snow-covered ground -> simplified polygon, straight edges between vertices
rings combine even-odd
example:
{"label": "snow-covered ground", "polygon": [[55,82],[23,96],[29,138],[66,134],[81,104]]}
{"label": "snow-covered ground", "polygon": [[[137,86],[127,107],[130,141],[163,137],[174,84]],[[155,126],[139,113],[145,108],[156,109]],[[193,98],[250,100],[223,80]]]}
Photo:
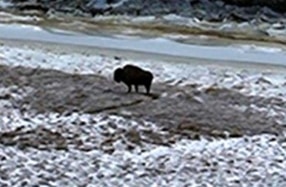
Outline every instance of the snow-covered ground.
{"label": "snow-covered ground", "polygon": [[[50,131],[59,133],[66,139],[67,149],[61,150],[45,147],[41,149],[30,147],[23,149],[18,146],[11,146],[4,144],[0,144],[0,186],[88,186],[92,187],[109,186],[150,186],[154,187],[169,186],[179,187],[188,186],[258,186],[265,186],[282,187],[286,185],[286,137],[263,134],[251,137],[247,136],[239,138],[213,139],[201,137],[197,140],[182,138],[167,146],[150,143],[143,130],[162,134],[166,133],[155,125],[147,121],[136,122],[121,116],[109,115],[102,113],[94,115],[81,113],[62,114],[54,113],[44,113],[40,114],[30,110],[21,111],[15,107],[16,102],[34,89],[33,88],[12,86],[13,87],[0,87],[0,132],[9,132],[19,130],[25,132],[32,129],[42,128]],[[247,95],[260,95],[264,97],[278,97],[285,101],[286,92],[285,88],[286,77],[282,70],[247,69],[213,65],[205,65],[182,63],[173,63],[156,60],[116,59],[110,56],[71,52],[65,52],[55,49],[38,48],[31,45],[19,46],[11,46],[4,43],[0,48],[0,63],[11,66],[21,66],[38,68],[55,69],[69,73],[88,74],[98,74],[112,79],[112,71],[118,66],[131,63],[139,65],[152,71],[155,76],[155,81],[180,86],[191,84],[198,84],[200,90],[212,86],[236,90]],[[7,92],[11,95],[8,100],[4,98]]]}
{"label": "snow-covered ground", "polygon": [[237,68],[232,66],[231,63],[222,65],[218,64],[204,64],[202,59],[202,65],[189,63],[175,63],[157,60],[137,60],[125,58],[119,59],[109,56],[85,53],[84,51],[80,53],[69,53],[62,50],[57,51],[57,49],[53,50],[30,47],[27,45],[23,47],[1,45],[0,48],[0,56],[1,64],[12,66],[22,66],[36,68],[54,69],[70,73],[87,74],[98,74],[112,79],[114,69],[127,64],[135,64],[150,70],[154,73],[156,82],[164,82],[169,84],[182,86],[190,84],[197,84],[201,86],[201,88],[207,88],[211,86],[216,86],[222,88],[235,89],[242,93],[249,95],[259,95],[265,97],[278,97],[284,100],[286,96],[286,90],[285,86],[286,82],[285,67],[280,66],[257,66],[257,68],[245,65],[245,68]]}
{"label": "snow-covered ground", "polygon": [[[1,101],[1,108],[1,121],[1,131],[9,132],[16,128],[22,127],[26,131],[37,128],[42,128],[59,133],[68,140],[68,150],[44,149],[46,145],[40,145],[43,149],[38,149],[31,147],[23,149],[14,146],[0,145],[1,171],[0,186],[13,186],[17,187],[38,185],[43,186],[136,186],[172,186],[176,187],[191,186],[265,186],[282,187],[286,185],[286,139],[270,135],[263,135],[231,139],[203,139],[197,140],[181,139],[169,146],[159,145],[146,142],[141,130],[147,130],[158,133],[164,133],[153,124],[146,122],[138,123],[119,116],[108,116],[104,114],[93,115],[74,113],[67,116],[55,113],[43,114],[33,114],[33,112],[22,113],[13,108],[11,103]],[[139,143],[126,135],[139,131]],[[13,95],[15,101],[25,94],[25,88],[22,92]],[[0,93],[11,92],[7,90],[2,89]],[[111,154],[108,150],[112,150]]]}

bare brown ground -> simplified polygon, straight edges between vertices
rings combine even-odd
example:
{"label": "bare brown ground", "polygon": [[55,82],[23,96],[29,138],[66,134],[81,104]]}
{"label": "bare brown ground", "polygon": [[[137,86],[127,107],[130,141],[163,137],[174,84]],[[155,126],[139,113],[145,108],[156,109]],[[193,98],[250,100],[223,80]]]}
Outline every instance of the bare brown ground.
{"label": "bare brown ground", "polygon": [[[54,70],[35,69],[20,67],[9,67],[1,65],[0,68],[0,86],[5,87],[15,85],[22,87],[30,86],[35,90],[30,93],[17,104],[20,109],[25,110],[24,105],[28,106],[39,113],[51,112],[66,113],[74,111],[93,114],[101,112],[120,115],[137,121],[146,120],[155,123],[160,128],[169,133],[180,134],[194,139],[198,134],[220,137],[231,136],[252,135],[264,133],[277,134],[282,131],[282,127],[278,124],[274,118],[267,117],[267,111],[259,111],[249,106],[266,107],[284,106],[286,104],[275,98],[263,98],[256,96],[247,96],[231,90],[214,88],[212,87],[203,91],[199,91],[195,85],[191,86],[181,87],[170,86],[162,84],[154,84],[152,88],[152,95],[148,96],[142,93],[126,93],[126,88],[122,85],[118,85],[104,77],[93,75],[87,75],[69,74]],[[243,106],[247,108],[246,110],[238,110],[236,106]]]}

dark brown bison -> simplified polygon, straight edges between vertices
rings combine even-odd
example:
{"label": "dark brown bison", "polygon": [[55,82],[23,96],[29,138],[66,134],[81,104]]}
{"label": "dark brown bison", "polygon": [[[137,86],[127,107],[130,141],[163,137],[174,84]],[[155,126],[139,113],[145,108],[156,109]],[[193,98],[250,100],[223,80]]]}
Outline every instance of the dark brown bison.
{"label": "dark brown bison", "polygon": [[128,86],[128,92],[131,92],[133,84],[135,87],[136,92],[138,92],[138,86],[140,85],[144,85],[146,89],[147,94],[149,94],[153,78],[153,76],[151,72],[144,70],[136,66],[132,65],[127,65],[122,68],[117,68],[114,72],[114,80],[119,83],[122,81],[124,83]]}

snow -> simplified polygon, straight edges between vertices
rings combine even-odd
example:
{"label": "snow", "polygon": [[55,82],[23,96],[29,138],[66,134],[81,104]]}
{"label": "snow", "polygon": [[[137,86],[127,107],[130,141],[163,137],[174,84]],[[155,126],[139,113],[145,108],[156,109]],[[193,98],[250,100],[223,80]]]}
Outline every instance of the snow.
{"label": "snow", "polygon": [[1,0],[0,3],[0,8],[6,8],[12,6],[12,3],[8,2],[4,0]]}
{"label": "snow", "polygon": [[[168,146],[153,144],[145,140],[149,138],[142,134],[142,130],[164,134],[159,127],[149,121],[136,122],[118,115],[109,115],[102,113],[93,115],[76,112],[70,114],[48,113],[37,113],[31,110],[19,111],[14,105],[28,93],[33,92],[33,87],[0,87],[0,96],[11,93],[11,100],[0,99],[0,133],[9,132],[21,128],[27,131],[41,127],[54,132],[58,132],[67,140],[68,150],[27,148],[22,150],[19,146],[11,146],[0,144],[0,186],[77,186],[101,187],[124,186],[163,186],[179,187],[188,186],[266,186],[284,187],[286,183],[286,137],[266,134],[223,139],[201,137],[197,140],[182,138]],[[173,63],[150,60],[145,61],[125,59],[118,60],[108,56],[79,53],[66,53],[51,51],[39,48],[32,48],[27,45],[20,47],[1,45],[0,50],[0,63],[11,66],[21,66],[37,68],[55,69],[69,73],[88,74],[98,74],[111,79],[114,68],[130,63],[139,65],[154,72],[156,82],[162,82],[182,87],[189,85],[197,84],[199,89],[206,89],[213,86],[237,90],[242,93],[250,95],[260,95],[264,97],[276,97],[285,100],[285,75],[281,72],[274,72],[266,70],[249,70],[215,66],[193,65],[185,63]],[[139,132],[140,140],[140,145],[128,138],[126,132]],[[277,111],[252,106],[260,110],[267,110],[270,118],[278,115]],[[285,109],[281,108],[279,116],[286,116]],[[239,110],[244,110],[243,106],[237,106]]]}
{"label": "snow", "polygon": [[[132,186],[136,183],[142,186],[151,185],[155,181],[156,184],[161,186],[172,185],[170,186],[182,185],[175,183],[180,181],[184,184],[189,184],[186,176],[192,176],[193,179],[198,179],[194,183],[198,184],[198,182],[221,185],[228,184],[239,180],[241,184],[249,184],[248,182],[255,179],[252,184],[259,183],[266,177],[271,177],[267,179],[273,183],[281,181],[286,177],[284,168],[285,164],[285,151],[275,137],[267,135],[248,137],[224,140],[209,140],[203,139],[199,141],[183,140],[169,147],[149,145],[144,145],[144,147],[139,147],[134,153],[124,149],[124,144],[111,155],[102,152],[95,148],[87,152],[83,152],[71,147],[68,152],[60,151],[41,151],[34,149],[22,150],[12,147],[1,146],[1,157],[5,158],[1,166],[8,172],[11,179],[7,183],[17,187],[17,181],[12,180],[19,177],[23,178],[27,175],[27,171],[30,171],[28,181],[37,183],[44,178],[56,178],[56,187],[66,182],[70,185],[82,185],[87,183],[102,186],[106,185],[108,186],[124,184],[128,186]],[[105,116],[99,115],[95,116],[75,113],[68,116],[61,116],[57,114],[42,114],[31,116],[29,124],[33,125],[29,127],[26,122],[20,120],[25,118],[16,115],[22,115],[17,112],[11,112],[12,121],[3,125],[10,128],[15,128],[15,124],[21,124],[26,128],[33,128],[45,124],[45,128],[50,128],[56,131],[66,132],[65,136],[72,136],[75,134],[80,134],[81,139],[84,140],[84,146],[96,146],[98,141],[102,140],[107,132],[114,134],[118,131],[127,130],[131,128],[143,128],[136,123],[117,116]],[[72,125],[83,121],[88,122],[83,126]],[[155,171],[154,175],[146,177],[150,171]],[[159,170],[165,170],[161,172],[171,173],[169,175],[160,174]],[[153,130],[158,130],[148,125],[144,128],[150,128]],[[119,139],[117,143],[120,145],[124,139]],[[126,174],[126,167],[132,173]],[[110,122],[114,122],[110,128]],[[17,170],[13,169],[17,166]]]}
{"label": "snow", "polygon": [[[281,143],[286,141],[271,135],[263,135],[230,139],[215,139],[209,140],[202,138],[198,140],[183,139],[169,146],[163,146],[144,143],[131,151],[125,146],[130,143],[121,134],[110,146],[115,147],[115,151],[111,154],[105,152],[98,147],[99,143],[109,138],[106,134],[110,133],[114,135],[135,128],[139,133],[139,128],[143,127],[155,131],[161,131],[150,124],[138,124],[133,121],[127,120],[119,116],[90,115],[74,113],[69,116],[62,116],[56,113],[35,115],[27,113],[30,117],[29,126],[23,121],[24,117],[16,117],[20,113],[12,112],[15,116],[6,126],[13,129],[15,124],[21,124],[25,128],[32,128],[43,125],[53,131],[62,132],[64,137],[79,137],[83,142],[81,146],[71,143],[68,151],[58,150],[41,150],[30,148],[24,150],[14,147],[0,145],[1,168],[3,172],[0,185],[17,186],[40,184],[59,186],[156,186],[235,186],[286,186],[286,174],[285,170],[286,160],[286,152]],[[85,121],[85,125],[75,125]]]}
{"label": "snow", "polygon": [[[24,22],[29,23],[33,22],[40,21],[43,19],[39,17],[38,17],[34,15],[34,16],[15,15],[10,13],[4,12],[0,12],[0,22],[3,23],[18,22],[22,22],[22,23]],[[1,0],[0,3],[0,9],[2,5],[3,6],[3,4],[1,4]]]}
{"label": "snow", "polygon": [[220,66],[216,66],[194,65],[186,63],[175,63],[165,62],[158,60],[147,60],[115,59],[114,58],[102,55],[93,55],[81,53],[56,53],[42,49],[32,49],[27,46],[22,48],[16,47],[8,47],[4,45],[0,47],[0,56],[1,64],[16,66],[23,66],[37,68],[54,69],[70,73],[91,74],[98,74],[112,79],[114,69],[119,66],[122,66],[126,64],[135,64],[150,70],[154,73],[156,82],[164,82],[173,85],[183,86],[197,84],[201,90],[214,86],[222,88],[235,89],[242,93],[249,95],[259,95],[265,97],[276,97],[284,100],[286,93],[285,85],[286,83],[286,77],[283,71],[277,71],[266,68],[257,70],[252,68],[244,69],[238,69],[230,67]]}
{"label": "snow", "polygon": [[240,44],[242,45],[232,45],[235,46],[241,47],[242,51],[242,53],[246,52],[255,53],[276,53],[283,52],[283,49],[282,49],[278,47],[271,47],[267,46],[267,47],[260,46],[253,44],[242,44],[244,45]]}

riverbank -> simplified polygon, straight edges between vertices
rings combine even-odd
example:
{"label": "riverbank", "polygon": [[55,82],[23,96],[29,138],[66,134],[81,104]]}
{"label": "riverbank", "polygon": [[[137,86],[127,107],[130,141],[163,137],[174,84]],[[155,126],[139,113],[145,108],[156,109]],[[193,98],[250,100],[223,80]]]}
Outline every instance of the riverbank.
{"label": "riverbank", "polygon": [[41,0],[37,1],[29,0],[24,2],[16,0],[0,0],[0,6],[9,10],[25,12],[37,12],[45,14],[51,11],[56,12],[72,14],[78,16],[114,15],[149,16],[154,16],[170,14],[175,14],[186,17],[196,17],[200,19],[215,21],[231,20],[240,21],[249,21],[257,18],[269,21],[278,21],[285,11],[285,0],[276,0],[271,2],[263,0],[254,1],[236,0],[232,1],[226,0],[183,0],[179,2],[172,0],[163,1],[157,0],[146,0],[142,1],[134,0],[111,0],[107,1],[103,0],[102,1],[90,0],[80,1],[74,0],[67,2],[61,0],[57,0],[53,2],[45,1]]}
{"label": "riverbank", "polygon": [[237,43],[247,43],[251,42],[256,43],[264,43],[267,45],[278,45],[282,48],[286,42],[285,38],[286,34],[284,23],[285,21],[283,16],[279,17],[279,20],[272,22],[261,20],[249,20],[238,22],[232,20],[216,21],[211,21],[194,17],[185,17],[174,14],[169,14],[157,16],[152,15],[148,16],[113,15],[107,16],[106,15],[91,17],[83,17],[53,12],[49,14],[38,14],[34,13],[26,14],[22,12],[12,12],[5,10],[0,12],[0,22],[8,24],[27,24],[44,28],[52,32],[56,32],[58,30],[68,30],[71,32],[81,33],[85,35],[123,35],[133,37],[139,37],[152,38],[160,36],[182,43],[193,44],[213,45],[220,41],[225,44],[233,43],[234,40]]}

